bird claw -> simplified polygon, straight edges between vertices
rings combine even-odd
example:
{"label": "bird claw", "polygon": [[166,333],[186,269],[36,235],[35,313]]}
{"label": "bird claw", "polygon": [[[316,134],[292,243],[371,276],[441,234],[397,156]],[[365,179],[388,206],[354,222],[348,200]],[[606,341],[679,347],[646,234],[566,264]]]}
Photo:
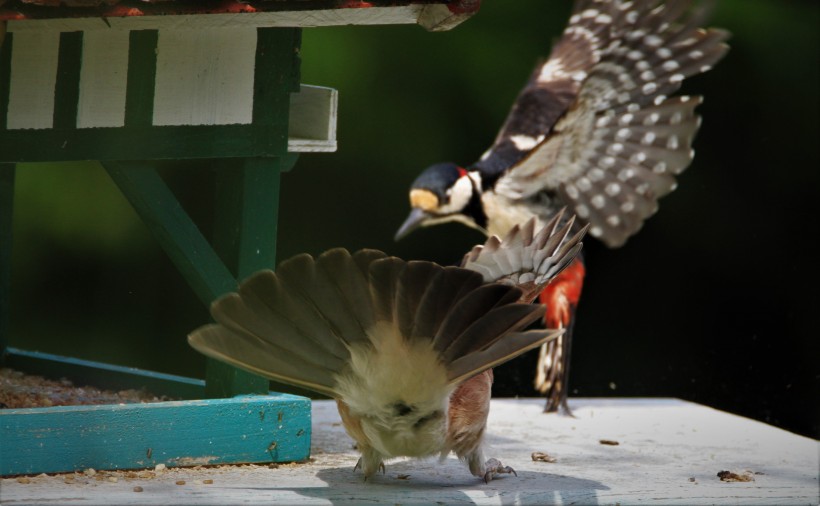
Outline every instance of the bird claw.
{"label": "bird claw", "polygon": [[517,474],[515,470],[509,466],[504,466],[501,462],[494,458],[490,458],[485,464],[486,471],[484,475],[484,479],[485,483],[489,483],[493,478],[497,474],[509,474],[511,473],[517,477]]}
{"label": "bird claw", "polygon": [[[354,472],[361,468],[363,468],[362,463],[362,458],[360,457],[357,462],[357,463],[354,467]],[[383,462],[380,462],[378,468],[382,473],[383,475],[386,474],[386,470],[385,466]],[[368,476],[366,475],[364,479],[367,480]]]}

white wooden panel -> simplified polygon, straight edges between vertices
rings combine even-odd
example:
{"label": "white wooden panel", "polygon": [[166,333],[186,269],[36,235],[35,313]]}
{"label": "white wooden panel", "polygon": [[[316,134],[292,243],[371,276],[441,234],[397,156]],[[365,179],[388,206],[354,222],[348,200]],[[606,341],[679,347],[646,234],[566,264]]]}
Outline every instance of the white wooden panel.
{"label": "white wooden panel", "polygon": [[31,32],[14,34],[11,64],[11,76],[7,122],[7,129],[45,129],[53,127],[54,90],[55,87],[60,34],[56,32],[37,33]]}
{"label": "white wooden panel", "polygon": [[129,32],[122,30],[94,30],[84,33],[77,122],[77,128],[102,127],[119,127],[124,126],[128,63]]}
{"label": "white wooden panel", "polygon": [[211,28],[200,30],[179,30],[163,29],[159,31],[157,58],[156,81],[153,118],[155,125],[204,125],[249,124],[252,119],[254,69],[256,41],[256,29],[252,27],[233,28]]}
{"label": "white wooden panel", "polygon": [[331,152],[336,151],[336,130],[338,91],[331,88],[306,85],[301,85],[299,93],[291,93],[290,98],[290,104],[288,152]]}

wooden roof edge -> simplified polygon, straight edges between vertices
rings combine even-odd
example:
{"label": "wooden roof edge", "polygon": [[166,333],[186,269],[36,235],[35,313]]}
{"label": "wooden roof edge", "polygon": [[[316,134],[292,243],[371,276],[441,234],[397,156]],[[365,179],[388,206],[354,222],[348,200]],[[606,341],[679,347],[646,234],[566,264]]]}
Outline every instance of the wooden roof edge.
{"label": "wooden roof edge", "polygon": [[[417,23],[432,32],[451,29],[477,12],[480,6],[480,0],[252,0],[245,1],[235,0],[0,0],[0,21],[24,22],[40,20],[52,20],[95,19],[104,21],[106,26],[112,26],[114,22],[129,18],[166,17],[199,15],[230,14],[242,19],[244,14],[267,14],[277,27],[285,25],[275,22],[279,19],[290,26],[326,26],[344,24],[398,24]],[[315,11],[322,11],[329,16],[314,16]],[[116,23],[124,28],[130,27],[130,23]]]}

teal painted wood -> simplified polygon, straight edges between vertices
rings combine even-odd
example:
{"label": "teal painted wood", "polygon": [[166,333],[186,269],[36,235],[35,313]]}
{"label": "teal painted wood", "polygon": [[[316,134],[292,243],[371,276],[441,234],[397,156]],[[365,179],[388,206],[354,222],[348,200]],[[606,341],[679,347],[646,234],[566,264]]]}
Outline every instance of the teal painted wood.
{"label": "teal painted wood", "polygon": [[176,375],[167,374],[87,360],[34,351],[29,351],[8,347],[5,365],[13,369],[50,378],[66,378],[78,385],[93,385],[110,390],[143,389],[155,395],[160,395],[180,399],[205,399],[205,381]]}
{"label": "teal painted wood", "polygon": [[280,194],[280,175],[282,160],[278,158],[249,158],[242,161],[241,167],[228,167],[217,172],[216,187],[216,209],[214,246],[238,280],[244,279],[260,269],[274,269],[276,258],[276,246],[278,219],[278,205]]}
{"label": "teal painted wood", "polygon": [[104,162],[103,166],[148,227],[202,302],[208,306],[218,296],[236,289],[237,284],[235,279],[179,203],[170,190],[154,169],[148,163],[128,162]]}
{"label": "teal painted wood", "polygon": [[11,276],[11,264],[13,221],[13,204],[15,173],[15,164],[0,164],[0,364],[4,363],[8,341],[9,323],[11,312],[10,292]]}
{"label": "teal painted wood", "polygon": [[83,41],[83,32],[62,32],[60,36],[57,72],[55,87],[55,99],[53,124],[54,128],[72,128],[76,126],[80,87],[80,77]]}
{"label": "teal painted wood", "polygon": [[308,399],[285,394],[267,396],[247,396],[225,399],[120,405],[82,406],[0,410],[0,474],[5,475],[78,471],[85,468],[104,469],[130,469],[151,467],[161,463],[167,466],[183,466],[248,462],[282,462],[303,460],[309,457],[311,429],[310,403]]}

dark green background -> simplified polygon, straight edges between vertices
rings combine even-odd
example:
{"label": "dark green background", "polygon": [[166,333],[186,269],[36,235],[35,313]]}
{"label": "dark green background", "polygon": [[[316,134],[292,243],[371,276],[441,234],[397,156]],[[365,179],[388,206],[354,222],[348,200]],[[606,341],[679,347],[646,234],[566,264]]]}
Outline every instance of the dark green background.
{"label": "dark green background", "polygon": [[[818,177],[820,4],[814,0],[718,0],[712,23],[733,31],[729,56],[710,73],[685,82],[684,92],[706,95],[695,163],[681,176],[679,189],[661,201],[660,211],[623,249],[608,250],[590,238],[586,247],[588,277],[579,311],[573,355],[572,393],[579,396],[676,396],[759,419],[805,434],[818,435],[817,257]],[[567,20],[569,0],[485,0],[479,14],[449,33],[429,33],[416,26],[317,28],[303,31],[303,82],[334,87],[340,90],[338,153],[303,156],[292,173],[284,175],[279,236],[280,260],[301,252],[317,253],[334,246],[377,248],[407,258],[453,263],[482,236],[457,224],[423,230],[396,244],[391,238],[407,212],[407,186],[423,167],[440,160],[470,164],[487,148],[538,57],[545,56]],[[99,166],[87,164],[22,165],[18,173],[15,214],[12,345],[201,378],[205,360],[187,347],[184,336],[209,317]],[[205,231],[209,229],[213,182],[207,161],[165,168],[168,181]],[[505,367],[496,375],[498,395],[531,395],[532,355]]]}

